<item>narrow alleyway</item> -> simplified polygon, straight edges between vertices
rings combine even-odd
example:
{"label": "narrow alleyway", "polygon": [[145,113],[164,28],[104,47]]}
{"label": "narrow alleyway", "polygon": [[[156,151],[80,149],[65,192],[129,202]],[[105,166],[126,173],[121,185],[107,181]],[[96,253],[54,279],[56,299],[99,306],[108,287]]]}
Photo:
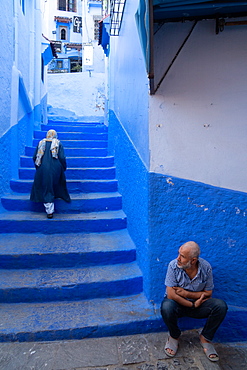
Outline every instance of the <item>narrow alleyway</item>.
{"label": "narrow alleyway", "polygon": [[[152,331],[160,329],[161,320],[143,294],[142,275],[136,261],[135,247],[127,231],[127,219],[122,209],[122,200],[115,175],[114,158],[107,155],[107,128],[104,124],[69,122],[57,122],[49,121],[49,125],[42,125],[41,131],[34,131],[33,147],[26,147],[26,153],[20,160],[19,178],[11,180],[12,193],[2,197],[1,202],[6,211],[0,214],[0,228],[6,232],[2,234],[0,299],[1,317],[0,341],[26,341],[74,339]],[[68,187],[71,197],[71,203],[66,203],[59,199],[55,201],[55,214],[52,220],[46,219],[43,204],[30,202],[29,197],[35,171],[32,158],[33,152],[39,141],[44,137],[47,129],[55,129],[65,149],[68,167],[66,172]]]}

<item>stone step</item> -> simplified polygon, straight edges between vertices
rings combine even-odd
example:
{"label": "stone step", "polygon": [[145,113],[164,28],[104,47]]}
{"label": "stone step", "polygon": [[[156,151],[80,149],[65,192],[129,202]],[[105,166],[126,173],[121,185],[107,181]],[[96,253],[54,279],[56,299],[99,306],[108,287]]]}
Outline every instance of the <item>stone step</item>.
{"label": "stone step", "polygon": [[130,334],[162,331],[164,328],[158,309],[156,313],[143,294],[119,297],[78,301],[50,302],[38,303],[26,303],[0,304],[1,315],[0,338],[0,342],[18,341],[22,342],[27,341],[48,341],[78,339],[94,337],[127,335]]}
{"label": "stone step", "polygon": [[[102,180],[67,180],[67,186],[69,193],[77,193],[82,192],[86,193],[95,192],[116,192],[118,189],[118,182],[116,179],[106,180]],[[33,182],[33,180],[16,180],[14,179],[10,181],[10,185],[11,189],[15,192],[22,193],[30,193]]]}
{"label": "stone step", "polygon": [[[92,180],[99,179],[103,180],[104,179],[106,180],[115,179],[115,167],[111,167],[109,168],[68,168],[65,173],[67,179],[81,180],[84,179]],[[20,168],[19,171],[19,178],[23,180],[26,179],[34,179],[35,172],[35,168]]]}
{"label": "stone step", "polygon": [[[63,142],[67,140],[87,140],[85,141],[92,140],[99,141],[107,140],[108,136],[107,132],[102,132],[104,133],[99,132],[93,133],[95,132],[58,132],[58,139]],[[45,138],[46,136],[46,132],[42,131],[34,131],[34,136],[33,134],[34,139],[36,139],[40,140]]]}
{"label": "stone step", "polygon": [[55,129],[58,133],[61,132],[85,132],[104,133],[108,131],[108,130],[107,126],[100,124],[78,124],[74,123],[68,124],[67,125],[62,123],[58,124],[57,122],[50,122],[46,125],[42,124],[41,126],[41,130],[45,133],[49,130],[51,129]]}
{"label": "stone step", "polygon": [[97,119],[92,120],[87,117],[85,118],[87,119],[79,121],[77,120],[68,120],[61,117],[61,119],[56,118],[49,116],[48,119],[48,125],[52,125],[52,129],[55,126],[65,125],[68,126],[83,126],[81,127],[88,126],[93,126],[91,127],[100,126],[104,126],[106,127],[102,119],[104,118],[102,117],[97,117]]}
{"label": "stone step", "polygon": [[[93,212],[99,212],[109,210],[120,210],[122,207],[122,197],[119,193],[115,192],[116,193],[86,193],[72,194],[70,204],[60,199],[55,199],[55,213],[70,213]],[[42,203],[36,203],[30,201],[30,194],[18,194],[7,194],[1,198],[1,202],[4,208],[9,211],[26,211],[41,212],[45,209]]]}
{"label": "stone step", "polygon": [[98,265],[104,265],[124,263],[129,263],[135,261],[136,257],[136,251],[135,246],[126,229],[108,232],[94,233],[71,233],[67,234],[63,233],[58,234],[46,235],[42,233],[32,234],[20,234],[12,233],[0,234],[0,268],[3,269],[49,268],[70,267],[84,267]]}
{"label": "stone step", "polygon": [[0,303],[35,302],[64,301],[84,300],[98,298],[106,298],[127,295],[141,294],[143,281],[141,274],[136,262],[125,264],[99,266],[67,268],[31,269],[10,269],[1,270],[0,291]]}
{"label": "stone step", "polygon": [[[101,157],[69,157],[68,155],[66,159],[67,163],[67,167],[78,168],[92,168],[113,167],[114,165],[114,158],[113,156]],[[23,167],[30,168],[34,168],[34,164],[33,159],[32,157],[21,156],[23,157],[20,157],[20,166]]]}
{"label": "stone step", "polygon": [[[20,159],[19,179],[13,179],[10,184],[15,193],[5,195],[1,201],[6,209],[2,209],[0,215],[0,303],[1,314],[0,341],[14,341],[74,339],[90,336],[115,335],[160,330],[163,324],[158,311],[158,318],[142,292],[143,288],[143,278],[136,261],[136,250],[127,230],[127,218],[122,209],[122,197],[117,191],[116,171],[113,157],[108,156],[107,127],[98,123],[78,122],[49,121],[48,125],[42,125],[42,131],[35,131],[32,146],[25,148],[25,155]],[[53,219],[47,219],[43,204],[29,202],[30,192],[35,172],[32,157],[38,143],[50,128],[55,128],[65,149],[68,167],[65,173],[72,202],[68,204],[60,199],[55,201],[55,212]]]}
{"label": "stone step", "polygon": [[[99,157],[103,157],[107,156],[108,151],[107,148],[66,148],[65,150],[65,154],[66,156],[77,157],[75,156],[82,157],[92,157],[94,156]],[[33,157],[36,147],[31,147],[27,146],[26,148],[25,146],[25,155]]]}
{"label": "stone step", "polygon": [[[107,140],[63,140],[62,142],[63,146],[65,149],[66,151],[66,148],[107,148],[108,143]],[[37,147],[38,144],[40,140],[38,139],[33,139],[32,146]]]}
{"label": "stone step", "polygon": [[90,213],[70,214],[54,214],[54,219],[47,219],[44,213],[28,212],[7,211],[0,213],[0,235],[3,233],[39,233],[48,234],[65,233],[104,232],[125,229],[127,226],[127,221],[126,216],[123,211],[94,212]]}

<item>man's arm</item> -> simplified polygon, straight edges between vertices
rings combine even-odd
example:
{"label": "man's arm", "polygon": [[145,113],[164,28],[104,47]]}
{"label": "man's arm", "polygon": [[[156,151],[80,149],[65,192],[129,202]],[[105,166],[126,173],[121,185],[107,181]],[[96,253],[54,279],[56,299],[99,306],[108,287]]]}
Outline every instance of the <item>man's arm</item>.
{"label": "man's arm", "polygon": [[[189,307],[194,307],[192,306],[198,307],[206,300],[211,297],[212,293],[212,291],[191,292],[185,290],[185,289],[177,287],[166,287],[167,297],[167,298],[171,299],[184,306]],[[193,299],[196,301],[193,303],[187,299]]]}
{"label": "man's arm", "polygon": [[188,307],[192,307],[192,303],[183,297],[177,294],[173,287],[169,287],[167,286],[166,288],[167,298],[175,301],[181,305]]}
{"label": "man's arm", "polygon": [[180,287],[173,287],[173,288],[178,295],[184,298],[197,300],[198,299],[200,298],[203,293],[204,295],[204,297],[208,299],[209,298],[212,296],[212,290],[207,290],[196,292],[186,290]]}

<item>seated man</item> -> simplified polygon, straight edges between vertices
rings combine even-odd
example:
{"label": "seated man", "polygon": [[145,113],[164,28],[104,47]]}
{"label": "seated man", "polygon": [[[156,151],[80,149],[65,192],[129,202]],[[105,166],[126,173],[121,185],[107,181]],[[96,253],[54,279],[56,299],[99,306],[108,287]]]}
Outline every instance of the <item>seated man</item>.
{"label": "seated man", "polygon": [[218,361],[219,357],[213,346],[210,342],[213,338],[216,331],[224,319],[227,311],[227,304],[221,299],[212,298],[212,291],[214,287],[213,282],[212,269],[209,263],[203,259],[199,257],[200,253],[200,249],[197,243],[190,241],[180,246],[178,257],[169,263],[165,281],[166,289],[166,295],[161,306],[161,314],[170,334],[165,346],[165,353],[170,357],[174,357],[177,351],[178,345],[178,340],[181,333],[177,323],[178,318],[185,316],[195,318],[207,318],[206,323],[200,335],[200,341],[206,355],[210,361]]}

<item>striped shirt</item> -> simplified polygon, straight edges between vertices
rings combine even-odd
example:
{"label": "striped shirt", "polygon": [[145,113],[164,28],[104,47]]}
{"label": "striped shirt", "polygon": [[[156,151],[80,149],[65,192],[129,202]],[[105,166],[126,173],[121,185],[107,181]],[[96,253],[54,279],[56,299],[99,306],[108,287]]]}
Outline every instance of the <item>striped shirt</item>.
{"label": "striped shirt", "polygon": [[165,280],[165,285],[169,287],[180,287],[186,290],[196,292],[206,290],[206,291],[214,289],[212,270],[211,265],[205,260],[199,257],[198,262],[198,271],[195,277],[191,280],[185,271],[177,266],[177,259],[172,260],[169,264]]}

